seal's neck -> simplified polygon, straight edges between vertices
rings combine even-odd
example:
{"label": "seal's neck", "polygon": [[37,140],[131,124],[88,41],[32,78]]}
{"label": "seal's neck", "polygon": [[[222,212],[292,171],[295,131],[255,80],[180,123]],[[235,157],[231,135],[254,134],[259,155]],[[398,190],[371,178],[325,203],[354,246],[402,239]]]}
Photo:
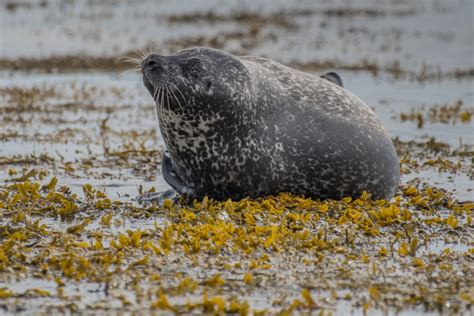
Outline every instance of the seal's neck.
{"label": "seal's neck", "polygon": [[211,115],[213,116],[194,114],[192,115],[182,112],[165,111],[161,114],[159,114],[160,131],[169,151],[178,153],[176,152],[190,151],[195,152],[200,142],[208,142],[208,139],[214,137],[218,131],[222,130],[224,123],[224,118],[218,115]]}

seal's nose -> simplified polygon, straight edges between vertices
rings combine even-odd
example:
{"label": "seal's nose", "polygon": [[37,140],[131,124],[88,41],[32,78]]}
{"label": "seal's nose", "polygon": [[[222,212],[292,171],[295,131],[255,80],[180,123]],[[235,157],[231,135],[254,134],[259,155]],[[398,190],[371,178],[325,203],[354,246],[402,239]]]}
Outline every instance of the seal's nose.
{"label": "seal's nose", "polygon": [[150,71],[163,70],[164,68],[163,59],[162,61],[162,56],[156,55],[157,54],[152,54],[143,60],[141,65],[142,71],[148,70]]}

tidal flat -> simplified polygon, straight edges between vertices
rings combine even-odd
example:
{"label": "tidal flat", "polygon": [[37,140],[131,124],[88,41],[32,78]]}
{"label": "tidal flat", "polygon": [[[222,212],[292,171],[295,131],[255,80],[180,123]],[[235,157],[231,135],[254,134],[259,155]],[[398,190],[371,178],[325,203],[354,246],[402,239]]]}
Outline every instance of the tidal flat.
{"label": "tidal flat", "polygon": [[[4,1],[0,5],[0,314],[41,315],[59,314],[130,315],[157,314],[221,314],[422,315],[471,315],[474,301],[474,183],[474,42],[472,1],[269,1],[98,1],[50,0],[34,2]],[[373,201],[368,193],[357,199],[321,201],[288,194],[236,201],[214,201],[206,198],[189,204],[167,201],[161,206],[139,206],[133,199],[142,193],[169,189],[159,172],[164,145],[158,129],[155,106],[133,64],[125,63],[121,57],[138,57],[144,50],[166,54],[191,46],[210,46],[236,54],[264,56],[317,76],[333,70],[342,76],[346,88],[366,102],[380,117],[391,136],[400,159],[403,180],[392,201]]]}

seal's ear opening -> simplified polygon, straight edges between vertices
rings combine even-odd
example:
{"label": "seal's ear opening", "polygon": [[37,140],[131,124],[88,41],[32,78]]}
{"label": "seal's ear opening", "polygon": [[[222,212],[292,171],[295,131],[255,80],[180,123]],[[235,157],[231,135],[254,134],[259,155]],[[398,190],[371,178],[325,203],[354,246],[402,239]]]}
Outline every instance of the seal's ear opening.
{"label": "seal's ear opening", "polygon": [[327,80],[332,82],[340,86],[341,87],[343,87],[343,83],[342,79],[337,73],[333,72],[329,72],[321,76],[320,77]]}

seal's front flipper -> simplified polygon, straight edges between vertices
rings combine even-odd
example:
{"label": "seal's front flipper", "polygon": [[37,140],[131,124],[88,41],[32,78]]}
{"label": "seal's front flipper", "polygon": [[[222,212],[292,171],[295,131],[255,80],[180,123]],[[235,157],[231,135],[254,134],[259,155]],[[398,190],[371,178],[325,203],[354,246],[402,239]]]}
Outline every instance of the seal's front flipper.
{"label": "seal's front flipper", "polygon": [[168,190],[164,192],[152,192],[146,193],[136,198],[136,200],[139,204],[146,205],[154,203],[158,205],[162,205],[166,198],[176,202],[180,201],[180,197],[183,195],[188,198],[194,196],[194,191],[185,185],[183,181],[179,177],[176,173],[171,159],[168,154],[164,151],[162,162],[162,174],[165,180],[173,189]]}
{"label": "seal's front flipper", "polygon": [[164,151],[162,162],[162,174],[166,182],[175,190],[179,193],[188,195],[193,196],[193,190],[188,187],[179,177],[176,173],[171,159],[168,154]]}
{"label": "seal's front flipper", "polygon": [[332,82],[342,87],[343,87],[343,83],[342,79],[337,73],[333,72],[329,72],[321,76],[320,77],[327,80]]}
{"label": "seal's front flipper", "polygon": [[140,205],[145,205],[145,206],[150,204],[163,205],[163,204],[166,198],[167,199],[174,201],[175,203],[179,201],[179,195],[175,190],[171,189],[164,192],[150,192],[143,194],[139,196],[135,199]]}

